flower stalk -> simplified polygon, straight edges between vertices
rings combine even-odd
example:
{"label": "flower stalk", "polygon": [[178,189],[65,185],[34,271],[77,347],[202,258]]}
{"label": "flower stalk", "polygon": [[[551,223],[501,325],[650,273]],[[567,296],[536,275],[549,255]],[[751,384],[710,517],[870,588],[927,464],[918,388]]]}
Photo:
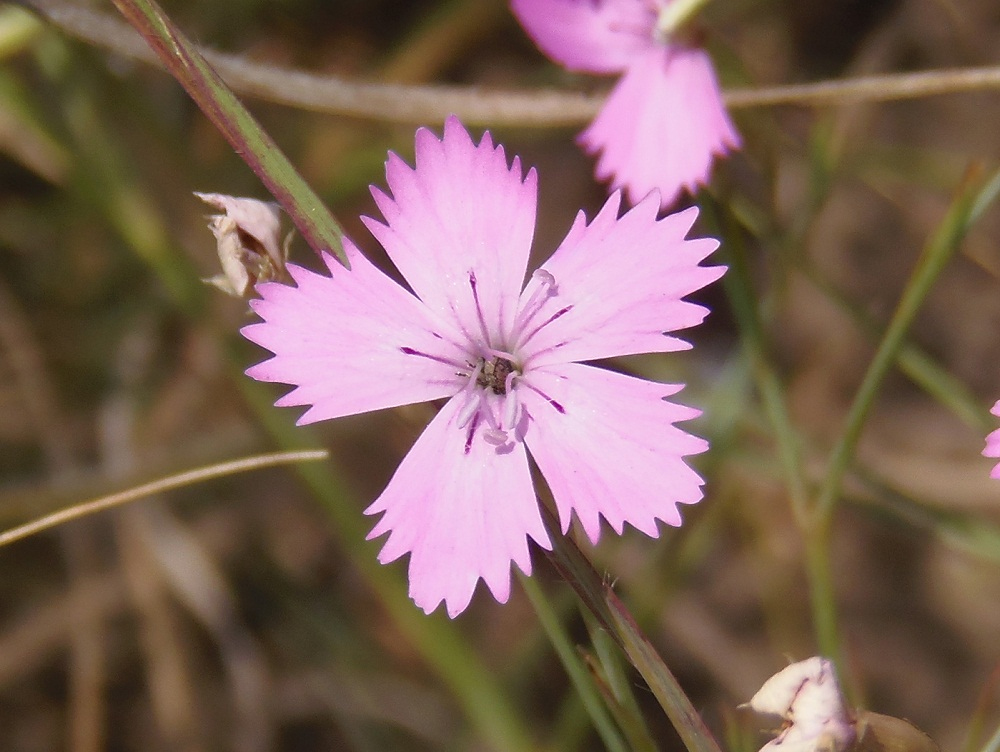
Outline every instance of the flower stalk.
{"label": "flower stalk", "polygon": [[[643,632],[626,606],[613,591],[611,584],[602,579],[589,560],[572,539],[564,536],[553,536],[554,545],[549,555],[550,562],[573,589],[582,603],[620,648],[645,681],[663,710],[674,726],[689,752],[722,752],[720,747],[671,671]],[[543,505],[542,511],[547,527],[558,530],[558,523],[553,512]]]}
{"label": "flower stalk", "polygon": [[308,244],[318,253],[325,250],[333,254],[339,262],[349,267],[343,247],[343,231],[323,203],[291,164],[268,134],[260,126],[201,53],[180,31],[153,0],[114,0],[115,6],[145,39],[167,69],[183,87],[239,155],[258,176],[288,214]]}
{"label": "flower stalk", "polygon": [[843,479],[855,456],[857,445],[884,379],[897,359],[908,331],[921,307],[945,267],[954,255],[968,230],[1000,193],[1000,170],[984,181],[974,170],[969,172],[944,219],[925,247],[853,401],[838,441],[831,453],[831,459],[810,511],[810,519],[806,529],[808,549],[807,564],[810,580],[814,620],[820,652],[836,661],[840,653],[832,569],[830,565],[830,549],[834,512],[840,497]]}
{"label": "flower stalk", "polygon": [[663,38],[668,38],[674,34],[701,10],[702,6],[706,5],[709,0],[672,0],[660,13],[657,20],[657,33]]}

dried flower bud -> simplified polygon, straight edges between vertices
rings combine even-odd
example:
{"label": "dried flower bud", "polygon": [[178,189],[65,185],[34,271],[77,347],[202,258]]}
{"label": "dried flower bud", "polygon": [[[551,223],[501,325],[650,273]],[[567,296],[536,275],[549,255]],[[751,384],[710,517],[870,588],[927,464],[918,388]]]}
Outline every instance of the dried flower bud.
{"label": "dried flower bud", "polygon": [[776,738],[766,744],[760,752],[845,752],[854,744],[856,737],[853,714],[845,705],[832,663],[823,657],[815,657],[790,665],[766,681],[747,705],[756,712],[778,718],[781,722],[780,731]]}
{"label": "dried flower bud", "polygon": [[257,282],[284,278],[290,233],[279,246],[280,224],[280,209],[276,204],[255,199],[216,194],[195,193],[201,200],[226,213],[210,216],[208,225],[217,241],[217,250],[224,274],[205,280],[231,295],[246,298]]}

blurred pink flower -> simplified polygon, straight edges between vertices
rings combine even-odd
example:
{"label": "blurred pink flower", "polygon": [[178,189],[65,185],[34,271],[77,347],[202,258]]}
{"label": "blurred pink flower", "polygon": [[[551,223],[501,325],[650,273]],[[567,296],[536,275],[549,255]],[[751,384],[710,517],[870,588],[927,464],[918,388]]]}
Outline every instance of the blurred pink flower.
{"label": "blurred pink flower", "polygon": [[620,534],[626,522],[655,538],[658,519],[675,526],[682,521],[676,505],[700,501],[702,480],[682,458],[705,450],[708,444],[673,425],[700,413],[664,400],[682,388],[632,377],[579,362],[632,354],[687,349],[687,343],[665,333],[699,324],[708,311],[681,298],[720,277],[724,268],[697,265],[718,246],[714,239],[684,239],[696,217],[694,208],[657,221],[658,199],[653,196],[619,218],[619,196],[613,195],[589,225],[581,212],[556,252],[524,282],[535,221],[537,176],[532,168],[523,178],[517,157],[510,168],[502,147],[494,147],[488,132],[477,146],[455,117],[448,120],[441,140],[425,128],[416,132],[415,169],[391,152],[385,169],[391,195],[371,189],[385,221],[364,220],[412,289],[412,293],[378,270],[348,241],[349,272],[324,253],[330,277],[289,264],[296,287],[264,283],[252,305],[263,321],[243,328],[243,334],[275,355],[247,371],[253,378],[296,386],[276,404],[308,407],[299,424],[429,400],[447,400],[403,460],[384,492],[365,512],[383,515],[368,537],[390,533],[378,559],[385,564],[409,553],[410,596],[429,614],[443,599],[451,617],[466,608],[481,577],[500,603],[509,598],[511,561],[530,574],[528,539],[550,548],[532,484],[528,450],[550,486],[564,532],[575,514],[592,542],[598,540],[601,516]]}
{"label": "blurred pink flower", "polygon": [[571,70],[602,74],[623,73],[598,115],[578,139],[589,154],[600,153],[595,172],[600,181],[610,180],[613,189],[623,188],[634,205],[655,189],[659,190],[662,209],[670,208],[683,190],[693,192],[709,178],[714,157],[741,147],[740,138],[726,113],[710,58],[702,49],[671,39],[663,39],[658,27],[659,18],[673,0],[512,0],[512,10],[542,52]]}
{"label": "blurred pink flower", "polygon": [[[984,457],[1000,458],[1000,428],[989,434],[986,439],[986,445],[982,453]],[[1000,479],[1000,462],[991,470],[991,477],[995,479]],[[995,416],[1000,417],[1000,401],[997,401],[990,412]]]}

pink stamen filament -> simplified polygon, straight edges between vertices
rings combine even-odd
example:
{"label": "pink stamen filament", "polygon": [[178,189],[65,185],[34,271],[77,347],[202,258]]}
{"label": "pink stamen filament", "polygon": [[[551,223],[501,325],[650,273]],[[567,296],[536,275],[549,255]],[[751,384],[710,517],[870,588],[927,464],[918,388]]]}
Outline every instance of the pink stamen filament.
{"label": "pink stamen filament", "polygon": [[462,407],[457,416],[457,424],[459,429],[465,428],[476,414],[480,412],[483,403],[484,393],[476,389],[477,381],[484,367],[484,362],[480,359],[473,369],[468,381],[461,391],[467,394],[465,403]]}
{"label": "pink stamen filament", "polygon": [[517,413],[519,405],[515,392],[512,390],[514,378],[514,374],[510,374],[507,379],[506,395],[505,396],[503,422],[508,430],[513,430],[516,425]]}
{"label": "pink stamen filament", "polygon": [[482,341],[488,344],[490,341],[490,336],[478,292],[477,280],[474,271],[469,271],[469,281],[476,309],[478,320],[481,330]]}
{"label": "pink stamen filament", "polygon": [[550,296],[554,294],[555,284],[555,279],[552,274],[543,269],[536,269],[532,276],[532,280],[537,280],[538,284],[524,303],[515,319],[515,331],[521,332]]}
{"label": "pink stamen filament", "polygon": [[513,353],[493,348],[487,345],[480,344],[479,348],[482,360],[492,360],[496,358],[500,358],[516,364],[517,362],[517,358]]}
{"label": "pink stamen filament", "polygon": [[482,406],[482,394],[473,390],[467,396],[466,401],[460,410],[457,416],[457,428],[462,429],[469,425],[473,418],[481,412]]}

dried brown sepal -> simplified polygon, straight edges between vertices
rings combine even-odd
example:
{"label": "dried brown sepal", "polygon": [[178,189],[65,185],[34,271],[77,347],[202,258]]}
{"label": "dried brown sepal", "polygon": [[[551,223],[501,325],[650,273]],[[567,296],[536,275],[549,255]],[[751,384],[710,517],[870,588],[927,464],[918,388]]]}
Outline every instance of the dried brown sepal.
{"label": "dried brown sepal", "polygon": [[865,711],[858,711],[856,721],[857,740],[849,752],[940,752],[939,747],[930,737],[907,721],[893,717]]}

